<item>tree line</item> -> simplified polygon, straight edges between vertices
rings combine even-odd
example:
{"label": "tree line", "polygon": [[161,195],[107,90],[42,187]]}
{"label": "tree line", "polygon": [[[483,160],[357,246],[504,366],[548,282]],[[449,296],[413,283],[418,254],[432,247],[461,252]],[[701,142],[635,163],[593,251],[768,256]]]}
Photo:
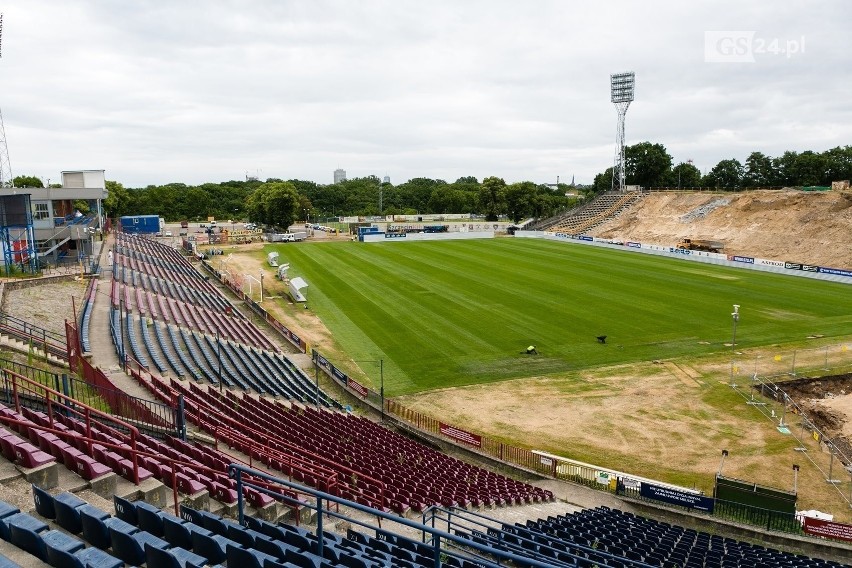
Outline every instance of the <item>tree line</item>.
{"label": "tree line", "polygon": [[[172,222],[182,220],[203,221],[211,217],[223,220],[246,220],[285,228],[297,220],[321,221],[346,216],[412,215],[467,213],[493,220],[503,217],[518,222],[526,218],[547,218],[576,205],[578,198],[574,196],[609,191],[612,186],[612,167],[595,176],[592,186],[538,184],[529,181],[507,184],[502,178],[491,176],[480,181],[474,176],[462,177],[451,183],[439,179],[415,178],[399,185],[383,182],[376,176],[356,178],[335,184],[319,184],[306,180],[270,178],[265,181],[253,179],[196,185],[173,183],[126,189],[120,182],[106,181],[108,196],[104,201],[105,213],[112,218],[127,215],[159,215]],[[645,187],[738,189],[830,185],[832,181],[852,179],[852,146],[838,147],[820,153],[787,151],[777,158],[753,151],[743,164],[736,159],[724,159],[704,175],[693,164],[686,162],[675,164],[664,145],[645,141],[624,148],[626,184]],[[37,176],[14,177],[15,187],[43,187],[42,181]],[[84,201],[78,207],[87,208]]]}
{"label": "tree line", "polygon": [[[723,190],[815,186],[830,186],[832,181],[852,180],[852,146],[836,147],[823,152],[806,151],[800,152],[788,151],[777,157],[768,156],[761,152],[752,152],[743,163],[734,158],[722,160],[704,175],[690,162],[675,163],[663,144],[646,142],[625,147],[625,176],[627,185],[637,185],[646,188],[660,187],[675,188],[711,188]],[[593,189],[596,193],[608,191],[612,188],[613,167],[608,169],[594,177]]]}
{"label": "tree line", "polygon": [[169,221],[184,220],[204,220],[208,218],[246,220],[284,228],[298,220],[323,221],[346,216],[413,215],[467,213],[493,220],[506,217],[516,222],[526,218],[551,216],[577,203],[577,198],[566,196],[572,186],[561,184],[554,186],[525,182],[507,184],[502,178],[488,177],[481,181],[474,177],[463,177],[451,183],[427,178],[416,178],[398,185],[382,182],[376,175],[325,185],[303,180],[270,178],[265,181],[255,180],[208,183],[197,186],[176,183],[140,188],[126,188],[116,181],[107,181],[108,197],[104,202],[106,213],[112,217],[149,214],[162,216]]}

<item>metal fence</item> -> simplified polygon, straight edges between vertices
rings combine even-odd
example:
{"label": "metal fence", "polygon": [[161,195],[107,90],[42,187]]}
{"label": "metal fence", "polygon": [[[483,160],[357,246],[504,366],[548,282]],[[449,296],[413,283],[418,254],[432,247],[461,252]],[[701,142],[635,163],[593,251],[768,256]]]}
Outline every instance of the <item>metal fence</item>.
{"label": "metal fence", "polygon": [[77,375],[77,387],[70,377],[68,396],[73,392],[85,396],[85,391],[80,382],[93,391],[107,406],[111,414],[123,418],[154,434],[181,436],[181,423],[178,406],[171,406],[128,395],[116,386],[102,370],[94,366],[85,358],[80,355],[77,328],[72,324],[66,321],[66,332],[68,344],[68,357],[71,373]]}
{"label": "metal fence", "polygon": [[[36,367],[5,359],[0,359],[0,368],[11,371],[45,387],[60,393],[71,401],[75,401],[125,419],[133,423],[146,432],[161,435],[178,435],[180,431],[177,405],[171,406],[131,396],[117,389],[91,383],[73,376],[55,373]],[[8,403],[9,392],[4,392],[5,399]],[[34,385],[31,389],[38,390]]]}
{"label": "metal fence", "polygon": [[29,322],[6,313],[0,311],[0,333],[19,340],[63,360],[67,360],[66,341],[62,334],[39,327]]}
{"label": "metal fence", "polygon": [[715,499],[713,516],[721,519],[759,527],[772,531],[796,534],[804,534],[801,523],[796,519],[795,514],[773,511],[739,503]]}
{"label": "metal fence", "polygon": [[776,381],[806,373],[813,374],[840,374],[852,371],[852,342],[845,342],[804,349],[778,350],[773,353],[757,353],[750,355],[735,353],[732,358],[731,367],[731,376],[735,382],[746,382],[755,377],[762,377],[766,379]]}

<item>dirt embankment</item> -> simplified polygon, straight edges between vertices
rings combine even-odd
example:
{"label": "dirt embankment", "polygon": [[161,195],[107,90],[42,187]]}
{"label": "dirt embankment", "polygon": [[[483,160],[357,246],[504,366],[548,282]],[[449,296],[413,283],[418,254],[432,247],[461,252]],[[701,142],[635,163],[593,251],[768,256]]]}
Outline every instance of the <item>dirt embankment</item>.
{"label": "dirt embankment", "polygon": [[662,245],[674,245],[683,238],[703,239],[721,241],[725,244],[724,253],[842,268],[852,268],[852,192],[845,191],[807,192],[792,190],[762,190],[738,193],[653,193],[646,196],[635,206],[617,218],[602,225],[592,232],[598,237],[626,241],[630,240]]}
{"label": "dirt embankment", "polygon": [[849,419],[852,413],[852,373],[816,378],[804,378],[783,382],[782,389],[803,410],[809,421],[815,425],[824,434],[833,439],[835,446],[846,456],[852,457],[852,423]]}

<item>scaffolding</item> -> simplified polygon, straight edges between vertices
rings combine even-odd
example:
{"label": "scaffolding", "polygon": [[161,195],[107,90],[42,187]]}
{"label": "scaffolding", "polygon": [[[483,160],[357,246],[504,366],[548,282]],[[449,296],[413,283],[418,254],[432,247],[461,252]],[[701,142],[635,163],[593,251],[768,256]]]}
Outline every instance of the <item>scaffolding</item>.
{"label": "scaffolding", "polygon": [[34,233],[32,213],[29,194],[0,196],[0,244],[3,250],[4,265],[6,277],[17,271],[35,273],[39,270],[38,255]]}

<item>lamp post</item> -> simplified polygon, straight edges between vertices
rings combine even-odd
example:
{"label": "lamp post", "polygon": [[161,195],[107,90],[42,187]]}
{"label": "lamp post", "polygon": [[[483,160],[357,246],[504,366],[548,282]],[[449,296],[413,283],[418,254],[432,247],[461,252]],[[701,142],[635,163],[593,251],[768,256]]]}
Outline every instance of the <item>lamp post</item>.
{"label": "lamp post", "polygon": [[264,274],[262,268],[260,271],[260,301],[262,304],[263,300],[263,278]]}
{"label": "lamp post", "polygon": [[795,464],[794,463],[792,467],[793,469],[794,476],[793,483],[793,493],[795,494],[797,491],[797,482],[799,467],[799,465]]}
{"label": "lamp post", "polygon": [[740,305],[733,305],[732,320],[733,329],[732,336],[732,342],[731,347],[732,351],[731,358],[730,381],[730,386],[735,388],[736,386],[734,378],[734,365],[736,334],[737,326],[739,318],[739,311]]}

